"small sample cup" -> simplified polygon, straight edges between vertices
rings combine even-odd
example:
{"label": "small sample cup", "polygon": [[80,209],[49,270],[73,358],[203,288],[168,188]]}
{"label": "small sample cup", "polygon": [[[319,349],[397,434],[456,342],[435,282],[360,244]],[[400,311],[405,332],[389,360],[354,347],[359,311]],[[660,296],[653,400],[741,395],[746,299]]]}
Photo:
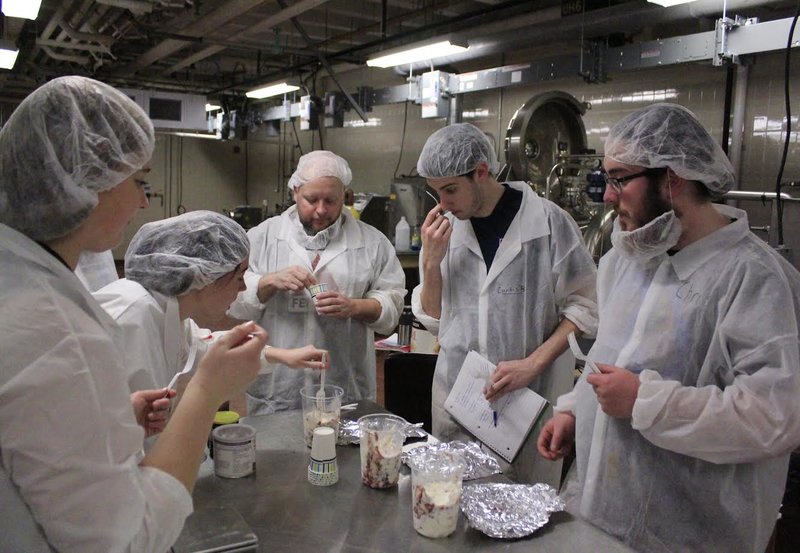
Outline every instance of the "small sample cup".
{"label": "small sample cup", "polygon": [[300,390],[302,403],[304,438],[307,447],[312,447],[312,438],[314,429],[318,427],[328,427],[334,429],[334,436],[338,436],[340,424],[341,400],[343,396],[343,389],[337,386],[327,385],[323,388],[323,394],[318,394],[320,385],[308,385]]}
{"label": "small sample cup", "polygon": [[328,291],[328,287],[327,283],[318,283],[312,285],[308,287],[310,294],[315,299],[318,294],[322,292]]}
{"label": "small sample cup", "polygon": [[418,459],[412,469],[412,507],[413,527],[419,534],[431,538],[446,537],[453,533],[457,527],[462,491],[462,479],[466,464],[459,454],[447,451],[437,451]]}
{"label": "small sample cup", "polygon": [[244,424],[231,424],[217,427],[212,433],[214,442],[214,469],[217,476],[228,478],[239,478],[247,476],[255,472],[256,449],[255,442],[256,431],[252,426]]}
{"label": "small sample cup", "polygon": [[336,443],[336,435],[333,429],[328,427],[316,427],[313,432],[311,451],[311,456],[308,468],[308,480],[311,484],[321,486],[329,486],[338,482],[338,468],[335,445]]}
{"label": "small sample cup", "polygon": [[362,483],[373,488],[388,488],[397,484],[402,454],[402,448],[405,437],[404,430],[408,423],[402,418],[389,414],[373,414],[364,416],[358,419],[360,431],[360,450]]}

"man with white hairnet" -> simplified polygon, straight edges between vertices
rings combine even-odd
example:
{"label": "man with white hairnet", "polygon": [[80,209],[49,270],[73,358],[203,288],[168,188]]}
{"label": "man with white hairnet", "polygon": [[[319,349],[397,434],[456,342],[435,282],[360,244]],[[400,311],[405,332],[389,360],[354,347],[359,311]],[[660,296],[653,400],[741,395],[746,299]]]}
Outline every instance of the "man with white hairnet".
{"label": "man with white hairnet", "polygon": [[[199,210],[143,225],[132,238],[125,256],[125,278],[117,280],[95,292],[94,296],[117,323],[131,391],[166,387],[176,374],[184,370],[190,372],[198,365],[212,343],[224,333],[214,333],[198,327],[192,319],[222,316],[239,293],[245,289],[243,276],[248,265],[249,241],[243,228],[233,219],[214,212]],[[322,358],[324,351],[307,346],[296,350],[268,347],[262,357],[262,372],[269,372],[272,362],[279,361],[295,368],[325,368]]]}
{"label": "man with white hairnet", "polygon": [[655,104],[631,113],[611,129],[605,145],[606,200],[618,212],[612,237],[613,249],[601,259],[598,276],[600,318],[597,339],[589,354],[602,371],[580,379],[572,393],[559,398],[555,414],[539,436],[539,450],[544,457],[555,460],[576,444],[576,471],[568,480],[573,511],[640,551],[703,551],[763,553],[774,528],[784,489],[790,452],[800,444],[800,273],[752,233],[744,211],[710,201],[734,186],[734,172],[724,153],[691,112],[678,105]]}
{"label": "man with white hairnet", "polygon": [[154,446],[140,458],[145,433],[139,421],[151,414],[154,404],[168,402],[162,393],[132,406],[120,345],[113,336],[115,324],[73,273],[82,251],[100,252],[116,246],[137,210],[148,204],[142,184],[156,140],[149,117],[126,95],[103,83],[83,77],[61,77],[38,88],[17,107],[0,131],[0,408],[0,551],[79,551],[87,553],[117,551],[167,551],[175,541],[192,509],[191,491],[198,473],[200,459],[218,404],[241,391],[258,374],[260,354],[266,342],[265,332],[252,322],[230,330],[207,353]]}
{"label": "man with white hairnet", "polygon": [[[376,398],[374,332],[388,334],[397,326],[405,293],[405,277],[392,245],[377,229],[355,219],[348,210],[343,210],[345,189],[353,177],[345,159],[329,151],[314,151],[302,156],[288,184],[296,203],[279,217],[270,218],[248,232],[251,248],[249,267],[245,275],[247,290],[241,294],[230,310],[232,316],[260,321],[275,344],[289,349],[309,342],[330,352],[330,364],[325,383],[343,387],[345,401]],[[262,375],[248,390],[249,413],[264,413],[300,407],[300,390],[304,384],[304,376],[278,363],[270,375]],[[328,289],[311,296],[308,287],[315,284],[325,285]]]}
{"label": "man with white hairnet", "polygon": [[[445,411],[444,404],[469,350],[475,350],[497,366],[483,392],[490,402],[512,391],[528,386],[551,401],[572,388],[574,370],[551,370],[554,361],[565,351],[569,332],[593,334],[596,324],[595,265],[584,245],[577,224],[557,205],[536,195],[524,182],[500,183],[494,177],[498,166],[493,148],[482,131],[471,124],[455,124],[440,129],[428,138],[417,164],[417,171],[438,194],[441,202],[429,212],[421,228],[420,283],[413,291],[412,306],[415,315],[426,328],[438,337],[441,348],[434,375],[432,394],[433,435],[445,440],[474,439]],[[535,453],[537,431],[531,433],[507,473],[520,482],[546,482],[557,487],[560,482],[560,468],[544,461]]]}

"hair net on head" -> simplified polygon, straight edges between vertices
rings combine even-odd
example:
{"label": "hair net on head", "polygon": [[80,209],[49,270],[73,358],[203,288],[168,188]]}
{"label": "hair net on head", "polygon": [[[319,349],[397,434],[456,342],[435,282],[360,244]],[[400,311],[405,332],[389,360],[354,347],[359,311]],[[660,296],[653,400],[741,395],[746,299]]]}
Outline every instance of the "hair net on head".
{"label": "hair net on head", "polygon": [[734,170],[725,153],[690,110],[678,105],[661,103],[648,106],[632,113],[621,120],[612,128],[605,142],[605,155],[621,163],[646,167],[668,167],[684,179],[701,182],[714,194],[720,195],[730,190],[734,184]]}
{"label": "hair net on head", "polygon": [[31,93],[16,109],[0,132],[0,221],[37,241],[46,241],[64,236],[79,226],[98,203],[97,193],[115,187],[144,166],[151,158],[155,141],[153,127],[147,115],[125,94],[103,83],[83,77],[71,76],[54,79]]}
{"label": "hair net on head", "polygon": [[163,220],[144,224],[132,239],[125,255],[125,275],[127,279],[137,282],[146,288],[171,297],[178,296],[194,289],[201,289],[234,270],[249,254],[249,240],[243,228],[231,218],[211,211],[193,211]]}
{"label": "hair net on head", "polygon": [[433,133],[426,141],[417,163],[417,170],[420,176],[427,178],[438,178],[460,176],[474,170],[481,161],[486,162],[492,174],[496,174],[499,168],[494,149],[485,133],[470,123],[461,123],[447,126]]}
{"label": "hair net on head", "polygon": [[297,168],[289,180],[288,185],[288,189],[293,190],[313,180],[324,177],[334,177],[339,179],[345,187],[348,187],[352,180],[352,174],[349,165],[345,159],[329,151],[320,150],[310,152],[302,156],[299,160]]}

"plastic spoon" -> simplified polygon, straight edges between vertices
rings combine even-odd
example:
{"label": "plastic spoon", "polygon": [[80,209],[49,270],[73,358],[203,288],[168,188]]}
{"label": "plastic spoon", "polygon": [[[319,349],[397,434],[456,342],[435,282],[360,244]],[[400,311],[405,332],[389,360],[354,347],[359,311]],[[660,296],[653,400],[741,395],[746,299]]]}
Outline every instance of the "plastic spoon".
{"label": "plastic spoon", "polygon": [[[316,399],[317,409],[321,411],[325,410],[325,403],[326,395],[324,390],[325,384],[325,380],[326,370],[323,368],[321,372],[320,383],[320,388],[316,394]],[[321,359],[323,367],[326,361],[326,355],[324,352]]]}
{"label": "plastic spoon", "polygon": [[599,373],[601,372],[594,362],[585,355],[581,350],[579,346],[575,337],[574,332],[570,332],[568,336],[568,340],[570,348],[574,356],[578,359],[584,361],[586,367],[592,372]]}

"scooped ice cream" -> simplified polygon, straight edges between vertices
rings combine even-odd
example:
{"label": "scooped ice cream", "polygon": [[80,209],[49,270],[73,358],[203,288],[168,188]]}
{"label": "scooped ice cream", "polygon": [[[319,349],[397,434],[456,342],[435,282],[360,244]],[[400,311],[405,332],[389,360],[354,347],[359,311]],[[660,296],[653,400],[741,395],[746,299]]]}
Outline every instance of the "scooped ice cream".
{"label": "scooped ice cream", "polygon": [[[362,443],[361,452],[361,468],[362,482],[366,485],[373,488],[387,488],[396,485],[398,480],[402,453],[402,438],[398,439],[397,433],[390,431],[377,431],[369,430],[361,437]],[[366,447],[362,446],[365,442]]]}
{"label": "scooped ice cream", "polygon": [[414,529],[423,536],[433,538],[446,537],[455,531],[458,519],[461,494],[460,482],[444,481],[442,482],[428,482],[424,484],[415,484],[413,490],[413,503],[412,508]]}

